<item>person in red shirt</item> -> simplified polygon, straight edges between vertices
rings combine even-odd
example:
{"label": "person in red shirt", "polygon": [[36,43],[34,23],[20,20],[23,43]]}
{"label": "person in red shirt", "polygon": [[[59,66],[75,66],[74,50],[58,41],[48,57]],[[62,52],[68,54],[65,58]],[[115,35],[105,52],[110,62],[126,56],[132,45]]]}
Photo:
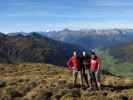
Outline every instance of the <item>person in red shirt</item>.
{"label": "person in red shirt", "polygon": [[75,50],[73,53],[73,56],[68,60],[67,65],[72,72],[73,74],[73,79],[74,87],[76,85],[77,81],[77,76],[79,75],[80,80],[81,79],[83,85],[82,77],[81,73],[82,74],[81,72],[79,59]]}
{"label": "person in red shirt", "polygon": [[91,56],[90,65],[90,70],[91,80],[90,78],[91,84],[91,89],[93,85],[93,81],[95,83],[95,87],[99,87],[97,88],[101,89],[100,76],[100,71],[101,61],[99,57],[94,53],[96,52],[92,52]]}

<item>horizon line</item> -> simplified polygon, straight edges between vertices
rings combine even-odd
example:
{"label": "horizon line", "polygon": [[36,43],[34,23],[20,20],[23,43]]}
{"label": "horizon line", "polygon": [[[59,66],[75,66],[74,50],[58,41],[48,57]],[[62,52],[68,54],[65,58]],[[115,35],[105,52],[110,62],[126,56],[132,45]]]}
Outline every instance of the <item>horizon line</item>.
{"label": "horizon line", "polygon": [[8,34],[9,33],[20,33],[18,32],[22,33],[26,33],[37,32],[51,32],[56,31],[56,32],[65,30],[76,31],[83,31],[96,30],[133,30],[133,28],[114,28],[116,27],[112,28],[85,28],[73,29],[69,28],[65,27],[67,28],[57,29],[49,29],[41,30],[27,31],[19,30],[21,31],[16,31],[12,32],[14,31],[10,32],[4,32],[0,31],[0,33]]}

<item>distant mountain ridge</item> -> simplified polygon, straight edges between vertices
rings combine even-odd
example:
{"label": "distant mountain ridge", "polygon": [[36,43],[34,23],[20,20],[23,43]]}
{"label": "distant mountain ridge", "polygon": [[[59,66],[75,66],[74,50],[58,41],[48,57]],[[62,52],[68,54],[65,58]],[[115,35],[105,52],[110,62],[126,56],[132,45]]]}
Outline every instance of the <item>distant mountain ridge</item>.
{"label": "distant mountain ridge", "polygon": [[[55,40],[62,41],[67,43],[79,45],[86,49],[102,48],[106,48],[118,45],[129,42],[133,41],[133,29],[102,29],[98,30],[94,29],[86,30],[75,30],[66,29],[58,31],[41,32],[36,32],[44,36],[51,38]],[[17,34],[26,36],[27,35],[31,33],[20,32],[16,32],[18,33],[9,33],[6,35],[12,36],[19,35]]]}
{"label": "distant mountain ridge", "polygon": [[31,32],[33,33],[27,34],[25,37],[23,34],[7,35],[0,33],[0,62],[3,63],[13,63],[30,62],[36,62],[47,63],[59,65],[65,65],[66,61],[71,55],[73,50],[79,50],[79,52],[82,48],[76,45],[73,45],[66,43],[58,41],[56,41],[41,35],[35,32]]}
{"label": "distant mountain ridge", "polygon": [[98,30],[93,29],[89,30],[79,30],[75,31],[73,30],[65,29],[60,31],[55,31],[40,33],[42,34],[53,39],[62,41],[67,42],[73,44],[77,44],[82,46],[87,49],[92,48],[90,49],[99,48],[103,48],[110,47],[112,46],[121,44],[126,42],[133,41],[133,29],[114,29]]}
{"label": "distant mountain ridge", "polygon": [[[26,62],[25,61],[31,61],[32,62],[47,62],[47,63],[52,63],[52,64],[61,64],[61,65],[65,63],[67,59],[72,54],[72,52],[75,48],[79,50],[82,51],[84,47],[85,50],[89,50],[94,48],[109,48],[110,52],[110,54],[119,59],[122,59],[124,61],[132,62],[133,60],[132,56],[133,56],[132,51],[132,44],[133,44],[133,29],[108,29],[108,30],[79,30],[79,31],[69,30],[69,29],[65,29],[60,31],[49,31],[49,32],[30,32],[30,33],[25,33],[25,32],[10,33],[6,35],[2,33],[0,33],[0,43],[1,43],[1,45],[0,45],[0,60],[2,62],[6,61],[7,62],[13,62],[18,60]],[[24,57],[20,57],[21,49],[22,51],[26,51],[26,55],[27,55],[27,50],[29,58],[25,56]],[[44,51],[48,51],[50,53],[42,55]],[[8,49],[10,51],[10,53],[6,53]],[[30,46],[26,46],[28,43],[30,43]],[[25,55],[25,53],[24,52],[22,52],[22,55]],[[54,58],[56,58],[57,55],[58,59],[55,60]],[[12,61],[12,58],[9,57],[13,57],[13,61]],[[2,44],[2,43],[6,43],[6,45],[5,44]],[[31,56],[35,56],[35,58]],[[14,57],[18,57],[18,58],[14,58]],[[33,58],[33,59],[30,59],[30,58]],[[24,41],[26,40],[27,42]],[[24,46],[24,48],[22,48]],[[15,49],[13,49],[15,47]],[[31,53],[30,51],[32,51]],[[25,59],[24,57],[26,57]],[[8,56],[7,55],[8,54]],[[45,58],[45,60],[44,59]]]}

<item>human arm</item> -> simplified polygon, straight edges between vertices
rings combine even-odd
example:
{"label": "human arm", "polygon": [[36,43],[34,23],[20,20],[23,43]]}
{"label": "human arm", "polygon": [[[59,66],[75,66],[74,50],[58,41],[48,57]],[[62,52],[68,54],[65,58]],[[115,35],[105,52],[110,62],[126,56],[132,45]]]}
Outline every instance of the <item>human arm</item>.
{"label": "human arm", "polygon": [[101,68],[101,58],[99,57],[97,58],[98,66],[96,73],[97,72],[99,72]]}
{"label": "human arm", "polygon": [[73,65],[72,64],[72,58],[70,58],[67,62],[68,69],[70,69],[71,70]]}

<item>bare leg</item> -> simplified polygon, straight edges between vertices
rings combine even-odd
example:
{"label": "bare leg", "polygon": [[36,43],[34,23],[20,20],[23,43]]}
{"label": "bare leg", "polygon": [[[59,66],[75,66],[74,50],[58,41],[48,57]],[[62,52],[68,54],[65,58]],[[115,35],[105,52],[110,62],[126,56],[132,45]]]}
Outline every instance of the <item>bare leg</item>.
{"label": "bare leg", "polygon": [[74,85],[75,86],[77,82],[77,77],[78,73],[75,71],[73,71],[73,75],[74,83],[73,81]]}
{"label": "bare leg", "polygon": [[96,72],[98,73],[95,73],[96,81],[98,88],[101,89],[100,76],[100,72]]}

